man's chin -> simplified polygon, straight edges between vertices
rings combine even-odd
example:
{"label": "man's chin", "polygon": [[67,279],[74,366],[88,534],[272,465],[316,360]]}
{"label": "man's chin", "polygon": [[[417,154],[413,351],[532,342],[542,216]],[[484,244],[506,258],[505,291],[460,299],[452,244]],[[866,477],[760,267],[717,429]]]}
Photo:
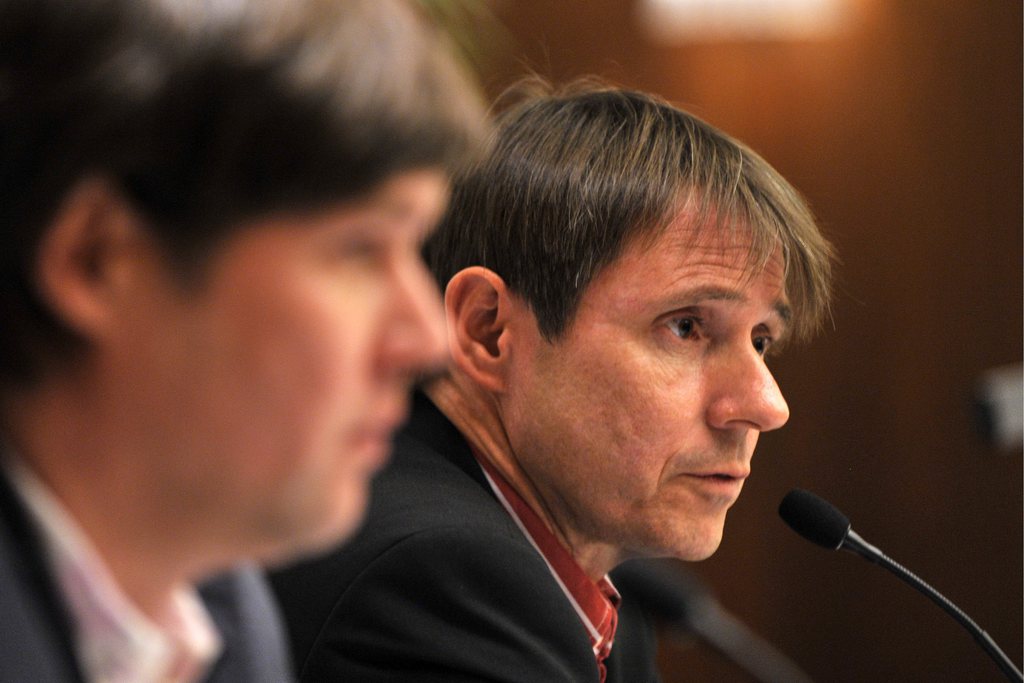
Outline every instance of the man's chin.
{"label": "man's chin", "polygon": [[677,540],[672,549],[667,555],[685,561],[694,562],[706,560],[718,550],[722,542],[724,529],[722,524],[710,524],[707,529],[697,530],[691,529],[689,533]]}
{"label": "man's chin", "polygon": [[360,487],[359,491],[349,491],[338,499],[343,501],[343,505],[334,509],[324,518],[297,525],[290,534],[285,534],[260,560],[267,565],[279,566],[333,551],[348,541],[359,529],[365,517],[368,497],[368,487]]}
{"label": "man's chin", "polygon": [[711,546],[707,547],[691,552],[686,556],[678,558],[690,562],[696,562],[705,560],[709,558],[718,550],[720,543],[716,543]]}

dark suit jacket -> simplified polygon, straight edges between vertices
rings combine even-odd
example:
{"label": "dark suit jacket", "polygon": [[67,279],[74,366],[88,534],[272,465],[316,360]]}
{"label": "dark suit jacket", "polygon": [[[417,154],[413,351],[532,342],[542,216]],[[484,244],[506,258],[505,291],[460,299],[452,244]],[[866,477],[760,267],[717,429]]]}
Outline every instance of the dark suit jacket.
{"label": "dark suit jacket", "polygon": [[[321,683],[335,681],[507,681],[538,683],[569,681],[598,682],[598,671],[584,627],[540,556],[493,495],[461,434],[424,396],[417,396],[411,423],[398,435],[393,461],[377,479],[366,524],[357,537],[337,551],[271,575],[292,638],[293,656],[301,681]],[[608,661],[608,682],[643,683],[656,680],[653,628],[624,595],[614,647]]]}
{"label": "dark suit jacket", "polygon": [[[82,683],[83,679],[73,648],[69,616],[46,564],[34,524],[6,478],[0,472],[0,683]],[[253,569],[241,569],[209,582],[200,592],[224,643],[224,650],[206,679],[210,683],[280,683],[293,680],[277,611],[261,574]]]}

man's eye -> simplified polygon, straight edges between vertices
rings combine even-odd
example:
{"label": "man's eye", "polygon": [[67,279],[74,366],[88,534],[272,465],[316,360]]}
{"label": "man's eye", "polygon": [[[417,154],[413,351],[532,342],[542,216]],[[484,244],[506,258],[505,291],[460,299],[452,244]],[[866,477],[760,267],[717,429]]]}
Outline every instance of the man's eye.
{"label": "man's eye", "polygon": [[334,242],[328,255],[332,258],[344,261],[374,261],[384,258],[387,247],[381,240],[368,237],[351,236]]}
{"label": "man's eye", "polygon": [[753,339],[753,346],[758,353],[763,356],[766,354],[772,343],[772,338],[767,336],[758,336]]}
{"label": "man's eye", "polygon": [[668,325],[672,332],[681,338],[685,339],[690,338],[696,333],[699,322],[696,318],[688,317],[686,318],[679,318],[669,321]]}

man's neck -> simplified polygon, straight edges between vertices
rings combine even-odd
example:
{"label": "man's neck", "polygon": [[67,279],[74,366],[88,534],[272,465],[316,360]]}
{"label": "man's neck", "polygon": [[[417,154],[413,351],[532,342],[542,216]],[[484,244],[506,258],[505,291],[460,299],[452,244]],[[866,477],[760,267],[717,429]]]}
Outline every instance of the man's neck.
{"label": "man's neck", "polygon": [[590,541],[578,532],[547,503],[540,489],[522,466],[511,444],[503,423],[500,406],[496,398],[454,370],[436,379],[423,389],[438,408],[453,424],[476,451],[496,469],[540,518],[586,573],[595,581],[604,576],[622,560],[618,549],[607,544]]}
{"label": "man's neck", "polygon": [[191,565],[196,564],[183,544],[174,541],[176,535],[150,503],[151,497],[131,476],[129,467],[121,466],[117,458],[117,440],[104,440],[103,418],[89,413],[87,403],[76,401],[70,407],[66,397],[58,392],[36,390],[21,395],[4,405],[4,436],[21,466],[27,469],[63,507],[92,544],[121,590],[141,612],[156,621],[162,620],[176,591],[188,583]]}

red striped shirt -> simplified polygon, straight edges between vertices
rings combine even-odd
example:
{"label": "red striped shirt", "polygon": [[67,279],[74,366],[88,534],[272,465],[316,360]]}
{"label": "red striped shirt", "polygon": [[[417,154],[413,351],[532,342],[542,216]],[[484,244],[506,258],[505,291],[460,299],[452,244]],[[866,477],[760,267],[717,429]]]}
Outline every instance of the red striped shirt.
{"label": "red striped shirt", "polygon": [[600,682],[604,683],[607,674],[605,662],[612,648],[617,622],[617,608],[621,599],[619,594],[607,575],[596,582],[587,575],[564,546],[558,540],[540,517],[524,500],[494,466],[474,450],[474,454],[497,497],[545,561],[552,575],[574,608],[588,634],[600,675]]}

